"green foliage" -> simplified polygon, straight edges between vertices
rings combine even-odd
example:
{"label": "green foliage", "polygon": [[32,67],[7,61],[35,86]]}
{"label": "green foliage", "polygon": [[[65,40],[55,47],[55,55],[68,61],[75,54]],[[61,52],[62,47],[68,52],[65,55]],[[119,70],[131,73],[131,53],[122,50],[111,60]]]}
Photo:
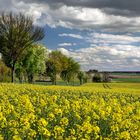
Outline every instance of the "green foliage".
{"label": "green foliage", "polygon": [[17,67],[16,72],[20,80],[21,74],[26,73],[28,78],[28,82],[32,83],[34,79],[34,76],[37,74],[43,74],[45,72],[46,68],[45,61],[46,63],[47,55],[47,50],[44,46],[40,45],[36,44],[38,45],[33,45],[29,48],[26,49],[23,56],[22,55],[22,60],[21,58],[20,63],[17,64]]}
{"label": "green foliage", "polygon": [[77,78],[79,79],[80,83],[80,85],[82,85],[84,81],[83,82],[84,78],[84,72],[80,71],[81,72],[78,72]]}
{"label": "green foliage", "polygon": [[76,77],[77,74],[80,69],[80,65],[71,58],[68,57],[61,53],[62,52],[56,51],[52,51],[49,55],[49,57],[46,63],[46,72],[49,77],[50,77],[53,84],[56,84],[56,79],[58,74],[62,79],[63,80],[67,82],[67,84]]}
{"label": "green foliage", "polygon": [[56,84],[56,68],[54,64],[54,63],[49,60],[46,62],[46,72],[47,76],[49,76],[53,84]]}
{"label": "green foliage", "polygon": [[11,13],[7,14],[3,13],[0,17],[0,52],[2,55],[2,57],[6,65],[11,68],[12,72],[11,76],[12,83],[14,80],[15,65],[26,48],[30,47],[34,42],[41,40],[44,36],[44,32],[42,28],[37,27],[33,25],[33,20],[29,17],[27,17],[22,14],[15,14]]}
{"label": "green foliage", "polygon": [[101,76],[99,72],[96,72],[93,77],[92,80],[94,82],[101,82],[102,80]]}
{"label": "green foliage", "polygon": [[103,74],[102,81],[105,82],[110,82],[111,80],[109,77],[109,73],[108,72],[104,72]]}
{"label": "green foliage", "polygon": [[0,60],[0,82],[10,82],[10,74],[11,72],[9,68],[5,65],[1,59]]}
{"label": "green foliage", "polygon": [[76,62],[74,62],[76,61],[71,58],[68,58],[67,60],[68,64],[67,68],[62,71],[61,74],[61,78],[68,83],[72,80],[74,80],[74,79],[79,71],[80,71],[80,65]]}
{"label": "green foliage", "polygon": [[87,74],[85,72],[81,71],[79,71],[77,76],[78,80],[79,78],[80,84],[81,85],[88,82],[88,78],[89,78]]}
{"label": "green foliage", "polygon": [[65,71],[68,65],[67,57],[60,52],[58,51],[52,51],[49,55],[48,60],[46,62],[46,72],[49,77],[50,77],[53,84],[56,84],[56,76],[60,74],[64,69]]}

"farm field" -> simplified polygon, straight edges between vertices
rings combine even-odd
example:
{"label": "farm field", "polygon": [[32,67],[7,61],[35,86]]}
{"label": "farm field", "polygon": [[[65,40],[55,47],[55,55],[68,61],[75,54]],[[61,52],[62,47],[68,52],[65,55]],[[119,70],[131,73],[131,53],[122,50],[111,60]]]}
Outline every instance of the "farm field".
{"label": "farm field", "polygon": [[120,73],[122,72],[118,73],[111,73],[111,75],[110,75],[113,82],[121,82],[125,83],[123,82],[128,83],[140,83],[140,73],[136,72],[138,73],[133,72],[127,73],[129,72],[125,73],[126,72],[122,73],[124,72]]}
{"label": "farm field", "polygon": [[122,82],[125,83],[123,82],[128,83],[140,83],[140,78],[136,78],[132,77],[133,78],[128,77],[130,78],[116,78],[111,80],[114,82],[120,82],[120,83]]}
{"label": "farm field", "polygon": [[95,84],[91,83],[81,86],[77,87],[67,86],[45,86],[41,85],[21,84],[0,84],[0,139],[7,140],[22,140],[26,139],[31,140],[33,139],[38,140],[89,140],[95,139],[112,140],[116,139],[121,140],[139,140],[140,138],[140,84],[136,83],[103,83]]}

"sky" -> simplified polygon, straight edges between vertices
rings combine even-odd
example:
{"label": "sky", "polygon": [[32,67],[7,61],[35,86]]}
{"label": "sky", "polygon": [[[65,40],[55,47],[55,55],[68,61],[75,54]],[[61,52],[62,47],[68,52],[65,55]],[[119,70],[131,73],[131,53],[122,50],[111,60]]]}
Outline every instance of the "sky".
{"label": "sky", "polygon": [[7,12],[11,11],[15,13],[23,12],[26,15],[32,16],[34,21],[34,25],[43,27],[45,31],[45,38],[41,42],[50,50],[58,50],[69,57],[73,57],[76,61],[80,63],[83,70],[96,69],[103,71],[140,71],[140,10],[139,6],[140,4],[140,0],[0,0],[0,12]]}

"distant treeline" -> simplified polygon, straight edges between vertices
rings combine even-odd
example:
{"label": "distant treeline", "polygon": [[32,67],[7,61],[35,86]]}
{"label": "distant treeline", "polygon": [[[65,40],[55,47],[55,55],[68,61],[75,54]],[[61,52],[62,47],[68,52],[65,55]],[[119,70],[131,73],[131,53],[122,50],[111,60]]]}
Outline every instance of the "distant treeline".
{"label": "distant treeline", "polygon": [[110,71],[112,72],[108,71],[110,73],[133,73],[140,74],[140,71]]}
{"label": "distant treeline", "polygon": [[109,74],[116,73],[121,73],[119,74],[123,73],[126,74],[124,73],[128,74],[132,73],[130,74],[140,74],[140,71],[100,71],[93,69],[94,70],[91,69],[85,72],[88,73],[93,73],[97,72],[104,73],[111,73]]}

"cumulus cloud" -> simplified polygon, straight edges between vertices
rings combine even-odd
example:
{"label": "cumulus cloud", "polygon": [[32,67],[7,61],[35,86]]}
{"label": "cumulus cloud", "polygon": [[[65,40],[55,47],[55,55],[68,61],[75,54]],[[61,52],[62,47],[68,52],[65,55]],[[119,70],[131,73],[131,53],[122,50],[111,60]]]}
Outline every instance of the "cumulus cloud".
{"label": "cumulus cloud", "polygon": [[[117,13],[120,14],[129,13],[128,16],[131,16],[132,13],[134,15],[135,12],[136,16],[139,12],[140,14],[139,4],[140,6],[140,1],[138,0],[122,0],[124,1],[120,0],[115,1],[109,0],[76,0],[78,1],[74,0],[46,0],[48,1],[44,0],[23,0],[21,1],[30,2],[42,3],[44,4],[46,3],[50,5],[54,8],[59,7],[63,5],[65,5],[75,7],[84,7],[93,8],[106,9],[106,8],[110,9],[110,11],[113,11],[115,9],[116,12],[114,12],[114,14]],[[116,11],[120,10],[119,11],[119,12]],[[111,13],[113,12],[109,12]]]}
{"label": "cumulus cloud", "polygon": [[140,64],[140,48],[135,46],[127,45],[126,45],[122,47],[121,45],[117,45],[113,47],[114,48],[107,46],[99,46],[93,47],[83,48],[73,51],[68,51],[67,49],[63,48],[60,49],[61,52],[68,55],[72,57],[81,64],[83,69],[86,70],[90,69],[89,68],[93,69],[106,70],[126,70],[139,70]]}
{"label": "cumulus cloud", "polygon": [[81,35],[77,34],[73,34],[61,33],[63,34],[59,34],[58,36],[63,37],[70,37],[78,39],[83,39],[83,37]]}
{"label": "cumulus cloud", "polygon": [[58,44],[59,47],[63,47],[74,46],[77,44],[75,43],[62,43]]}
{"label": "cumulus cloud", "polygon": [[57,50],[61,52],[63,54],[67,56],[69,56],[70,55],[68,50],[64,48],[58,48]]}
{"label": "cumulus cloud", "polygon": [[81,64],[82,68],[82,69],[86,70],[90,69],[109,70],[139,70],[140,66],[140,48],[138,44],[140,43],[140,37],[132,34],[119,34],[103,33],[91,32],[89,33],[88,33],[84,36],[83,37],[89,46],[85,47],[87,48],[83,48],[72,50],[68,50],[65,48],[61,48],[60,51],[65,54],[71,57],[72,57]]}
{"label": "cumulus cloud", "polygon": [[119,44],[123,45],[136,43],[140,43],[140,37],[138,36],[131,35],[125,34],[120,35],[116,34],[105,33],[101,33],[93,32],[94,33],[89,33],[87,38],[86,36],[86,40],[92,45],[97,44],[103,45],[107,45],[111,46],[115,44]]}
{"label": "cumulus cloud", "polygon": [[2,0],[0,3],[0,8],[2,12],[2,10],[11,11],[15,11],[15,12],[19,11],[33,15],[34,18],[36,23],[41,25],[45,25],[46,24],[54,28],[58,26],[60,26],[68,28],[74,28],[82,30],[86,29],[91,30],[95,29],[94,30],[98,29],[108,31],[132,31],[130,32],[140,31],[139,24],[140,26],[140,12],[139,7],[140,1],[136,0],[132,1],[133,0],[125,0],[123,1],[119,0],[115,1],[109,0],[85,0],[87,1],[79,0],[80,1],[71,0],[67,1],[63,0],[33,0],[21,0]]}

